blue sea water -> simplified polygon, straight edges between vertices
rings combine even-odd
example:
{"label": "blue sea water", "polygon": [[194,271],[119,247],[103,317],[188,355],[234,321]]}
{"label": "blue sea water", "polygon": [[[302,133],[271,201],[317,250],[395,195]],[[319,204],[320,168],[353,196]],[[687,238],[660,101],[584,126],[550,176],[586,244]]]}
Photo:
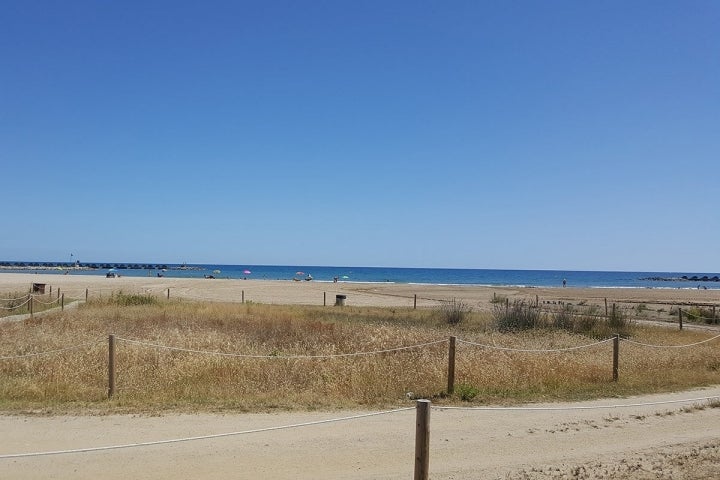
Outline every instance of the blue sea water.
{"label": "blue sea water", "polygon": [[[282,280],[305,279],[310,275],[314,281],[331,282],[335,276],[342,282],[387,282],[412,284],[467,285],[549,287],[561,287],[565,279],[568,287],[615,288],[697,288],[720,289],[720,282],[681,280],[681,276],[716,277],[718,273],[690,272],[636,272],[602,271],[536,270],[415,268],[328,266],[316,266],[298,265],[292,266],[262,265],[179,265],[167,264],[167,270],[139,268],[115,268],[121,276],[159,276],[182,278],[202,278],[210,275],[216,278]],[[101,268],[96,270],[70,270],[72,275],[105,275],[109,269]],[[37,273],[64,274],[62,270],[48,268]],[[4,269],[3,272],[28,272],[28,270],[12,270]]]}

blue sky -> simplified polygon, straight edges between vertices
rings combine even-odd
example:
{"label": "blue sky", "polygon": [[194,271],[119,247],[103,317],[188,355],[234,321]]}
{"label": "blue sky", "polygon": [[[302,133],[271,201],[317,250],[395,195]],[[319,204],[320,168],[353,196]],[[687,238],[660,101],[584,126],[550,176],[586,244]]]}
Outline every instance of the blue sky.
{"label": "blue sky", "polygon": [[82,261],[560,269],[720,272],[720,212],[720,3],[713,1],[457,1],[216,1],[70,2],[10,0],[0,3],[0,198],[3,208],[0,260],[70,261],[70,254]]}

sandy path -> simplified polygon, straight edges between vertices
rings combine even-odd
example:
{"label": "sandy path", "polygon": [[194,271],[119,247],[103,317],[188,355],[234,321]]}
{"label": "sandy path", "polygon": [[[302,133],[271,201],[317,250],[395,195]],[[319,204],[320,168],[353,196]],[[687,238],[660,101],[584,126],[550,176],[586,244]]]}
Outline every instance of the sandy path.
{"label": "sandy path", "polygon": [[[707,478],[720,474],[718,429],[720,425],[720,410],[711,408],[682,412],[687,403],[623,408],[560,411],[489,411],[433,410],[431,414],[431,479],[540,478]],[[303,478],[324,479],[411,479],[414,461],[415,410],[302,427],[176,443],[60,455],[0,459],[1,478],[24,479],[128,479],[191,479],[262,478],[285,479]],[[313,412],[297,413],[221,415],[170,415],[159,417],[118,416],[74,417],[0,416],[0,455],[119,445],[218,434],[339,418],[365,412]],[[571,404],[586,406],[627,404],[720,396],[720,387],[698,391]],[[584,476],[560,476],[583,470]]]}

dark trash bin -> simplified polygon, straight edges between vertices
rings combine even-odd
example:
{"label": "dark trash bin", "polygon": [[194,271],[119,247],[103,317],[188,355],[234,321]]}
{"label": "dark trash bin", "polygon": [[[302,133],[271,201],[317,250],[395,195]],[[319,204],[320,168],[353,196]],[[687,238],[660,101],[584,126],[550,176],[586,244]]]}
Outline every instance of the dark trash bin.
{"label": "dark trash bin", "polygon": [[32,289],[33,293],[44,294],[45,290],[46,284],[42,283],[33,283],[32,285]]}
{"label": "dark trash bin", "polygon": [[346,299],[346,295],[341,295],[337,294],[336,297],[335,306],[344,306],[345,304]]}

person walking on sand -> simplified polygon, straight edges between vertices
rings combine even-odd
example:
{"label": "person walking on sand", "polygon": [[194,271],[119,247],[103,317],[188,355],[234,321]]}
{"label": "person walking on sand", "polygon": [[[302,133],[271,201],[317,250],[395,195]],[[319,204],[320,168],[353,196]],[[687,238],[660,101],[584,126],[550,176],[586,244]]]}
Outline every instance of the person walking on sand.
{"label": "person walking on sand", "polygon": [[563,279],[562,283],[563,287],[564,288],[565,288],[567,283],[566,279]]}

